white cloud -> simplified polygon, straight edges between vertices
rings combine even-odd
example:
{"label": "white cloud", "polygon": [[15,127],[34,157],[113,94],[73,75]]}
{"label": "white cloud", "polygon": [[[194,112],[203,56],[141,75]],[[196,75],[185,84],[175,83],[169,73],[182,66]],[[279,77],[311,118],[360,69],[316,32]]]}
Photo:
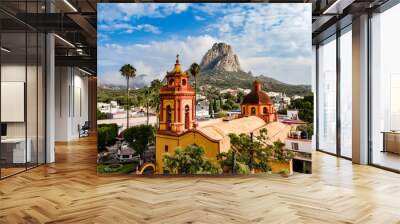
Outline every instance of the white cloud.
{"label": "white cloud", "polygon": [[[144,74],[148,75],[153,79],[157,78],[161,79],[165,76],[166,72],[172,70],[175,60],[176,53],[180,55],[180,62],[184,69],[188,69],[191,63],[195,62],[199,63],[206,51],[218,40],[208,35],[192,37],[190,36],[183,40],[174,39],[163,41],[153,41],[146,44],[134,44],[130,45],[108,44],[102,46],[98,46],[98,56],[99,76],[103,83],[120,83],[121,79],[118,72],[117,72],[122,65],[128,63],[132,64],[137,70],[137,74]],[[113,75],[116,77],[113,79]]]}
{"label": "white cloud", "polygon": [[99,8],[98,19],[101,22],[114,22],[120,20],[127,21],[133,18],[138,18],[146,16],[152,18],[162,18],[170,15],[176,13],[180,13],[185,11],[189,8],[190,4],[180,3],[169,3],[157,4],[145,3],[147,4],[137,3],[128,4],[126,3],[110,4],[104,3],[106,4],[99,4]]}
{"label": "white cloud", "polygon": [[148,32],[152,33],[157,34],[161,33],[160,29],[157,27],[150,24],[140,24],[135,26],[128,23],[114,23],[110,24],[103,24],[99,25],[100,30],[103,31],[118,31],[122,30],[124,32],[128,33],[132,33],[135,31],[141,31]]}
{"label": "white cloud", "polygon": [[220,31],[217,35],[218,38],[224,40],[232,45],[237,51],[241,52],[241,57],[248,57],[256,55],[264,55],[284,58],[301,56],[310,57],[311,53],[311,10],[310,5],[306,4],[250,4],[245,7],[239,8],[232,10],[221,18],[217,23],[211,25],[210,29],[217,29]]}
{"label": "white cloud", "polygon": [[199,21],[203,21],[206,19],[203,17],[199,16],[195,15],[197,16],[194,16],[195,20]]}

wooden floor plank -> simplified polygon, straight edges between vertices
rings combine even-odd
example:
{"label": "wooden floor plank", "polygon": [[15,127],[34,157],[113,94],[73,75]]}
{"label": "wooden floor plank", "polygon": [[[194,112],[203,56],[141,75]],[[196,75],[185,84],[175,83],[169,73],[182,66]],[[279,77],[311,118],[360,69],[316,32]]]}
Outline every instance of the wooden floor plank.
{"label": "wooden floor plank", "polygon": [[313,175],[296,174],[288,178],[272,175],[227,177],[167,177],[147,178],[128,175],[122,176],[99,176],[96,172],[96,138],[90,137],[75,142],[56,144],[56,163],[40,167],[0,181],[0,223],[172,223],[386,223],[400,223],[400,175],[368,166],[355,165],[348,161],[317,152],[313,156]]}

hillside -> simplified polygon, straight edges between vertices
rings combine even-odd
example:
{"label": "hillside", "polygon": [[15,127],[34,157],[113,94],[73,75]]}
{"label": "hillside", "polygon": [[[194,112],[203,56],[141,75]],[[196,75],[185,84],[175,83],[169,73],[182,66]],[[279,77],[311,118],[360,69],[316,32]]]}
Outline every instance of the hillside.
{"label": "hillside", "polygon": [[263,90],[270,92],[285,92],[288,96],[297,95],[308,95],[311,91],[311,87],[308,85],[292,85],[281,82],[272,78],[267,77],[263,76],[252,76],[251,74],[241,71],[235,72],[231,72],[219,70],[209,70],[201,72],[198,79],[199,82],[199,86],[210,85],[219,89],[236,88],[251,89],[253,81],[257,79],[261,81]]}

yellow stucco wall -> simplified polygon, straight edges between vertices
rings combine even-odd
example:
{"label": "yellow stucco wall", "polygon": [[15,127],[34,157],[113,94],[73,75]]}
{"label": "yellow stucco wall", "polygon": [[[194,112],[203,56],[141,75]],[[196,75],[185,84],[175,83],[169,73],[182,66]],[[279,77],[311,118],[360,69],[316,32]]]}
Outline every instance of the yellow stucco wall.
{"label": "yellow stucco wall", "polygon": [[174,100],[170,99],[172,100],[163,100],[163,118],[164,119],[160,120],[160,130],[165,130],[167,129],[166,124],[166,119],[167,111],[166,109],[168,105],[171,107],[171,120],[173,123],[175,119],[174,116],[175,116],[174,111]]}
{"label": "yellow stucco wall", "polygon": [[157,173],[163,173],[163,166],[162,159],[165,152],[165,146],[168,145],[168,151],[172,156],[176,149],[179,145],[182,149],[191,144],[195,144],[200,146],[204,149],[206,157],[210,159],[214,162],[218,162],[217,161],[216,157],[219,152],[219,142],[214,142],[206,138],[200,134],[196,132],[188,132],[179,137],[166,135],[156,134],[156,169]]}
{"label": "yellow stucco wall", "polygon": [[254,107],[256,111],[256,115],[262,115],[266,113],[263,113],[263,108],[266,107],[267,109],[267,114],[268,112],[268,105],[261,105],[260,112],[259,109],[259,105],[242,105],[241,107],[243,112],[243,108],[245,108],[245,115],[249,115],[250,117],[251,113],[251,108]]}
{"label": "yellow stucco wall", "polygon": [[255,115],[257,115],[259,114],[259,110],[258,105],[242,105],[242,110],[244,106],[245,108],[245,115],[252,115],[251,112],[251,108],[253,108],[254,106],[256,113]]}

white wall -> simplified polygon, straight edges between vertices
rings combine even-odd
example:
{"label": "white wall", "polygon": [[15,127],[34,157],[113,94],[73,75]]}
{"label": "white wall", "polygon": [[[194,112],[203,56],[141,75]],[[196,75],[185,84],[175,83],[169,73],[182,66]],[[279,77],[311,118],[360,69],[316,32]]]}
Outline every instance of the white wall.
{"label": "white wall", "polygon": [[75,68],[69,67],[56,67],[55,98],[55,124],[56,128],[55,137],[55,141],[67,141],[79,138],[78,125],[82,126],[86,120],[88,122],[88,78],[81,72]]}
{"label": "white wall", "polygon": [[292,149],[293,151],[292,144],[293,143],[297,143],[298,145],[298,151],[311,153],[313,150],[312,145],[312,141],[305,140],[301,139],[291,139],[287,138],[285,141],[285,147],[288,149]]}

